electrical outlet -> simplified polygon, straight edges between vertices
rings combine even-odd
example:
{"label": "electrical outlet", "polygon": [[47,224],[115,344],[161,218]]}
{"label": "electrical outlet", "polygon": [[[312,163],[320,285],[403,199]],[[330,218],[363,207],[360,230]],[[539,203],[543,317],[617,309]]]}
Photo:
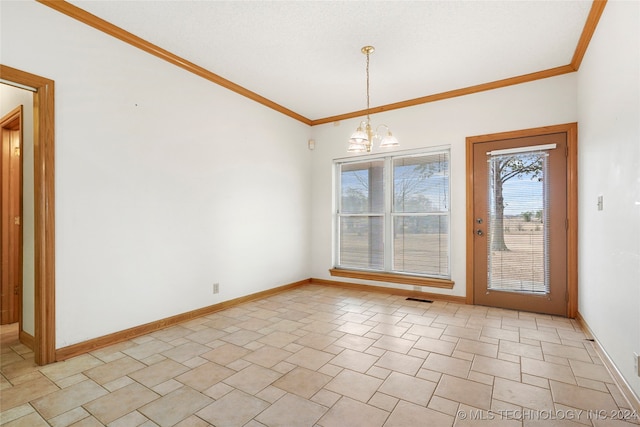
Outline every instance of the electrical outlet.
{"label": "electrical outlet", "polygon": [[214,283],[213,286],[213,294],[218,294],[219,292],[219,283]]}
{"label": "electrical outlet", "polygon": [[422,287],[420,286],[414,285],[413,288],[414,291],[420,292],[422,291]]}
{"label": "electrical outlet", "polygon": [[640,376],[640,356],[638,353],[634,353],[634,369],[637,375]]}

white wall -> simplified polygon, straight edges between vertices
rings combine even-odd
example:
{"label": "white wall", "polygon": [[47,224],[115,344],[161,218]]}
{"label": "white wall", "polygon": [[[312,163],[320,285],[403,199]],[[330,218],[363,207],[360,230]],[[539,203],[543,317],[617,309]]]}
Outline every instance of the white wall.
{"label": "white wall", "polygon": [[[579,149],[579,290],[579,311],[636,394],[640,397],[640,379],[633,371],[633,352],[640,353],[640,26],[640,2],[609,1],[605,8],[578,75]],[[597,197],[603,195],[603,211],[597,211]]]}
{"label": "white wall", "polygon": [[[310,153],[307,147],[309,127],[160,60],[35,2],[2,2],[2,63],[56,81],[56,335],[58,348],[184,312],[300,280],[309,278]],[[220,294],[212,295],[212,283],[220,282]]]}
{"label": "white wall", "polygon": [[[573,122],[577,121],[576,90],[576,74],[570,74],[552,78],[388,112],[371,116],[374,125],[384,123],[390,126],[393,133],[399,140],[401,150],[444,145],[451,147],[451,259],[452,279],[456,282],[453,290],[428,289],[429,292],[463,296],[466,292],[466,178],[465,151],[466,137],[508,131]],[[312,277],[334,280],[344,280],[330,277],[328,270],[332,267],[332,159],[347,157],[347,140],[358,124],[358,118],[337,124],[332,123],[314,127],[312,131],[316,144],[312,162]],[[351,282],[410,289],[406,286],[348,279]]]}
{"label": "white wall", "polygon": [[34,234],[34,182],[33,133],[34,129],[33,112],[33,96],[31,92],[4,84],[0,84],[0,117],[4,116],[20,105],[23,105],[23,138],[21,151],[23,166],[23,212],[22,217],[23,239],[23,271],[22,320],[21,329],[34,337],[35,331],[35,312],[34,299],[35,295]]}

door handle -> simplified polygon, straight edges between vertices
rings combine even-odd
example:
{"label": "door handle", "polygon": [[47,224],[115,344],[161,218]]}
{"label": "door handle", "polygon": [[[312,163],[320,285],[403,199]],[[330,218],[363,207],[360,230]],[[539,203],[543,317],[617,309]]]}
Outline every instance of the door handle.
{"label": "door handle", "polygon": [[484,233],[483,232],[481,229],[477,229],[476,232],[477,235],[479,236],[483,236]]}

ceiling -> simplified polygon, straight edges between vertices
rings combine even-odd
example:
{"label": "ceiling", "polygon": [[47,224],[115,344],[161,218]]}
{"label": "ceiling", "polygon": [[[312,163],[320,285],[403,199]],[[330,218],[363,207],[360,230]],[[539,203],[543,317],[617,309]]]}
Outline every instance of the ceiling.
{"label": "ceiling", "polygon": [[371,107],[381,106],[564,66],[571,63],[589,16],[592,0],[562,1],[535,1],[519,0],[497,1],[129,1],[73,1],[68,2],[184,59],[302,116],[312,122],[361,110],[366,107],[366,58],[359,49],[372,44],[376,49],[370,59],[370,85]]}

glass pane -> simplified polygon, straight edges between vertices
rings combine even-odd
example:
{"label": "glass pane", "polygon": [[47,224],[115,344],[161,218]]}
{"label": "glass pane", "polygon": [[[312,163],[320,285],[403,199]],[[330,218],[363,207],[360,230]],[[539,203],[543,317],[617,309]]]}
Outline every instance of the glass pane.
{"label": "glass pane", "polygon": [[384,190],[383,180],[384,160],[376,160],[367,162],[342,164],[340,172],[341,213],[384,213]]}
{"label": "glass pane", "polygon": [[384,266],[383,218],[379,216],[372,217],[366,216],[361,216],[357,217],[340,217],[340,258],[339,263],[341,267],[352,267],[381,270]]}
{"label": "glass pane", "polygon": [[422,156],[397,158],[393,160],[393,194],[394,212],[405,213],[447,212],[449,208],[449,164],[448,153],[438,153]]}
{"label": "glass pane", "polygon": [[449,276],[449,240],[448,236],[449,230],[448,217],[444,215],[430,215],[426,216],[394,216],[394,243],[393,270],[411,273]]}
{"label": "glass pane", "polygon": [[545,179],[547,160],[547,154],[543,152],[529,152],[525,153],[490,157],[489,162],[489,185],[488,216],[489,220],[488,253],[488,289],[515,292],[540,293],[549,293],[548,260],[548,237],[547,228],[548,190]]}

